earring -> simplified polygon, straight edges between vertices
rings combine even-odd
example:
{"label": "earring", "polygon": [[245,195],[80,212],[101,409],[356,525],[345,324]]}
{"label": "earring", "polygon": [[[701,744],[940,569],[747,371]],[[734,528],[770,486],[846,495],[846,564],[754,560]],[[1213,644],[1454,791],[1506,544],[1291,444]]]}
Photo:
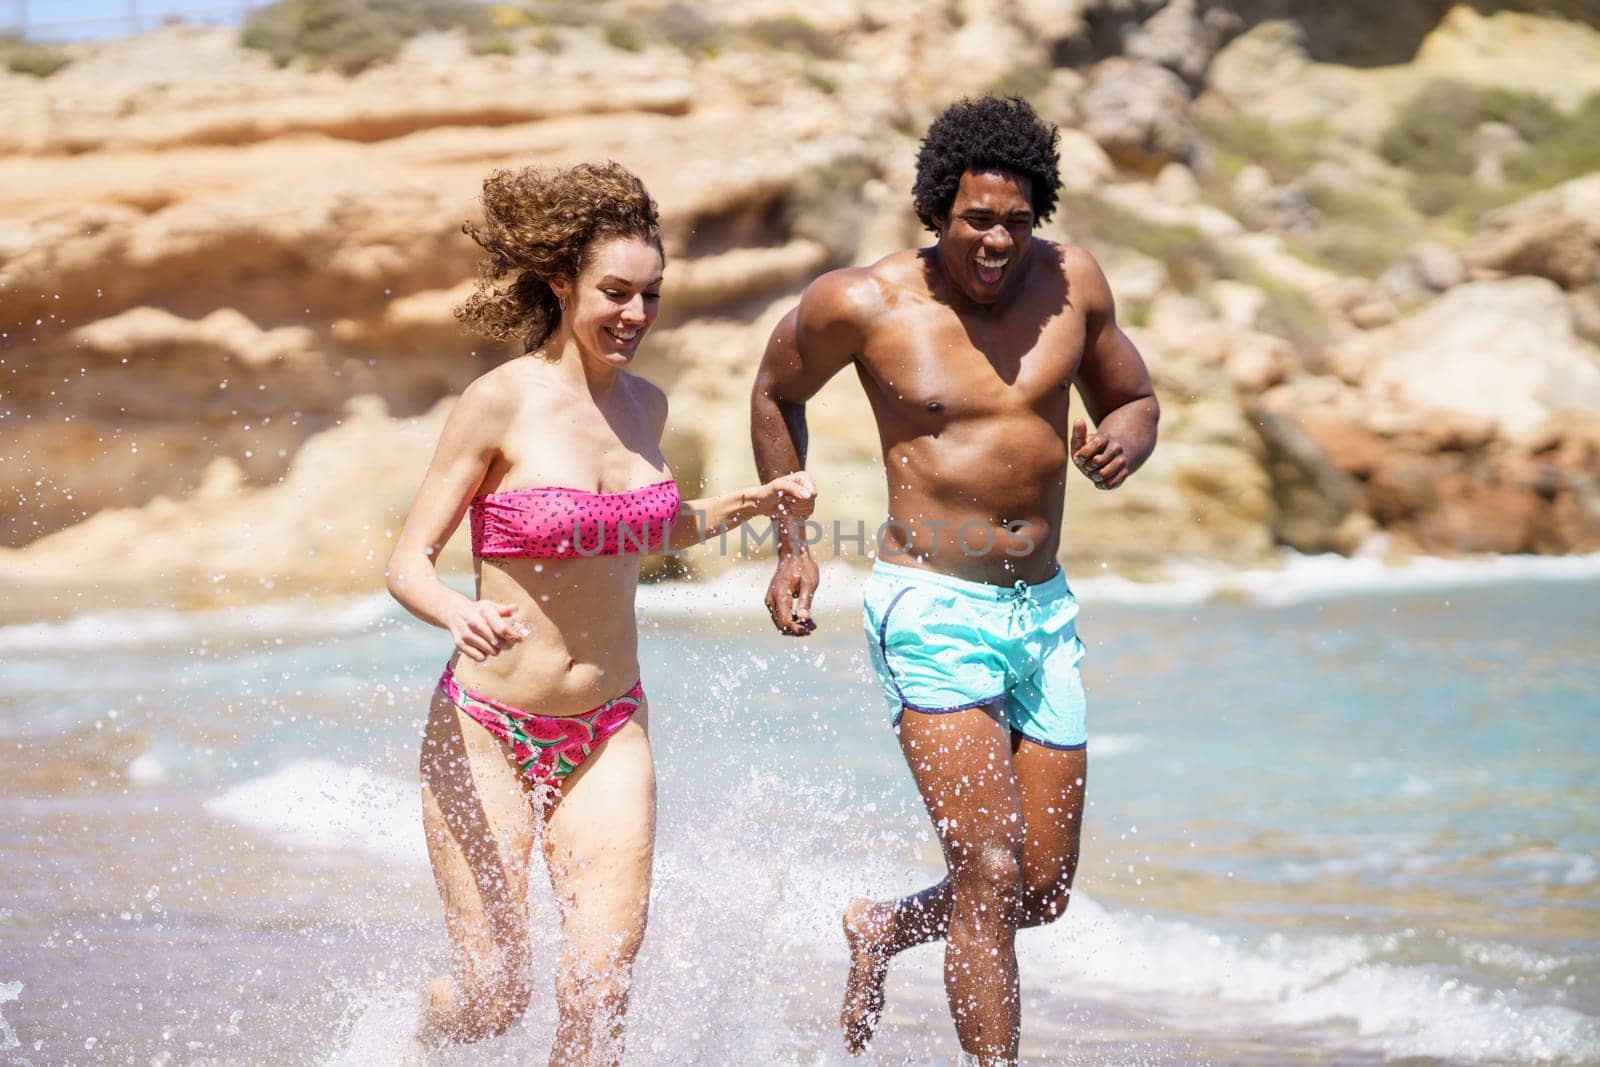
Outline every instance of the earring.
{"label": "earring", "polygon": [[557,296],[559,309],[564,312],[566,306],[566,302],[564,297],[558,294]]}

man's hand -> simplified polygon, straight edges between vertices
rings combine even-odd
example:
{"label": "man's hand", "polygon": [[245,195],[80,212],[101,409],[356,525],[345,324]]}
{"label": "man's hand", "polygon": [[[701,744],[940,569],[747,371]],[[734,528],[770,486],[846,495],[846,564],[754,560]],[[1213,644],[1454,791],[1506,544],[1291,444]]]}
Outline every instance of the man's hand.
{"label": "man's hand", "polygon": [[765,602],[776,628],[784,635],[802,637],[814,632],[815,624],[811,617],[811,602],[819,580],[818,566],[808,551],[780,555],[777,568],[766,595]]}
{"label": "man's hand", "polygon": [[1088,434],[1085,420],[1079,419],[1073,422],[1070,441],[1073,461],[1085,475],[1100,489],[1108,490],[1117,488],[1126,480],[1129,471],[1122,445],[1115,439],[1102,432]]}

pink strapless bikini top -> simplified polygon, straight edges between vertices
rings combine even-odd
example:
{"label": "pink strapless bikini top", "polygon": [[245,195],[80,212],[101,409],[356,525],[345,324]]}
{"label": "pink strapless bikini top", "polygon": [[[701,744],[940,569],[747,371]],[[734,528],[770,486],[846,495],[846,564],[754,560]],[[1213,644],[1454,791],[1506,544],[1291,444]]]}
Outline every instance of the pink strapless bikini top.
{"label": "pink strapless bikini top", "polygon": [[670,479],[623,492],[607,493],[559,487],[539,487],[486,494],[471,501],[469,509],[473,554],[479,557],[552,559],[619,555],[631,552],[660,551],[677,517],[681,501],[676,483]]}

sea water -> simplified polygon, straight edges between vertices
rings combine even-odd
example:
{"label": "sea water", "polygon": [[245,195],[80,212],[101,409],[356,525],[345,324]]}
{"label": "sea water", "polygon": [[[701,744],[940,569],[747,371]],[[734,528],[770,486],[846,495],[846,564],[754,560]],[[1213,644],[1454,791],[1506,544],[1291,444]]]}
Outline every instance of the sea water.
{"label": "sea water", "polygon": [[[1271,573],[1224,575],[1194,569],[1158,587],[1076,576],[1092,710],[1086,836],[1076,890],[1064,920],[1019,935],[1026,1063],[1600,1062],[1600,565],[1594,559],[1389,567],[1308,560]],[[448,641],[378,596],[197,613],[120,614],[0,627],[0,1062],[318,1064],[405,1062],[420,986],[447,964],[447,946],[422,844],[415,769],[420,726]],[[939,853],[868,670],[859,623],[858,574],[827,572],[811,638],[779,638],[759,607],[764,573],[641,590],[642,654],[660,786],[659,836],[650,928],[637,968],[627,1061],[640,1064],[844,1064],[835,1018],[846,964],[837,915],[852,897],[912,892],[940,875]],[[954,1064],[957,1050],[941,987],[939,945],[909,951],[890,972],[888,1012],[869,1064]],[[542,1062],[554,1025],[546,962],[529,1017],[506,1036],[440,1058],[461,1065]],[[538,877],[529,907],[538,960],[554,959],[556,913]]]}

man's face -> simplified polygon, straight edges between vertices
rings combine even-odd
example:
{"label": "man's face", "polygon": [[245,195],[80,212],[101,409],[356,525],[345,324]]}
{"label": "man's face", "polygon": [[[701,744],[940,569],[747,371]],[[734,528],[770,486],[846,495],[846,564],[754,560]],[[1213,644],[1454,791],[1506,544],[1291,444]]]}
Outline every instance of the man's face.
{"label": "man's face", "polygon": [[952,282],[972,301],[979,304],[997,303],[1009,279],[1019,274],[1031,243],[1034,218],[1031,201],[1031,183],[1023,176],[995,170],[968,170],[962,177],[948,216],[938,220],[942,230],[938,241],[941,263]]}

